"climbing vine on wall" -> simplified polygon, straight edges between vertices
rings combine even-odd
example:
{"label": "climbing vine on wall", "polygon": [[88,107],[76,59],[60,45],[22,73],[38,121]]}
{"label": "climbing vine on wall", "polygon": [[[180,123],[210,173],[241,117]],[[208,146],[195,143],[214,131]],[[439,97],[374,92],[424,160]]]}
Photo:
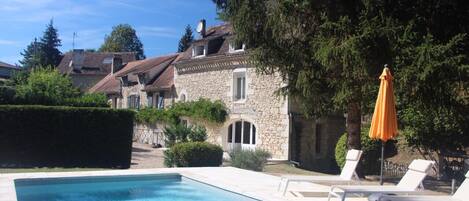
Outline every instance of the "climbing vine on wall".
{"label": "climbing vine on wall", "polygon": [[182,116],[191,118],[197,120],[206,121],[212,123],[221,123],[225,122],[227,114],[228,114],[227,109],[223,102],[219,100],[213,101],[213,102],[208,99],[202,98],[196,101],[174,103],[171,107],[165,109],[147,108],[142,109],[138,111],[135,117],[136,122],[141,123],[154,123],[157,121],[161,121],[169,123],[177,123]]}

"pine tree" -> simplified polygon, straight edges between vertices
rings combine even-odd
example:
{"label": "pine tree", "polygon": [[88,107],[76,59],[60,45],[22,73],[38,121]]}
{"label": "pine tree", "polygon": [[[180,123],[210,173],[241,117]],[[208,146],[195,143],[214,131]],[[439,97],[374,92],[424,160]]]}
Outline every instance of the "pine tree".
{"label": "pine tree", "polygon": [[61,46],[61,41],[58,37],[57,29],[53,26],[53,20],[51,20],[49,24],[48,24],[41,40],[42,47],[41,48],[43,55],[41,63],[44,66],[52,66],[56,67],[60,62],[62,58],[62,54],[58,48],[59,47]]}
{"label": "pine tree", "polygon": [[120,24],[112,28],[111,34],[106,36],[105,39],[104,44],[99,48],[98,52],[137,52],[136,59],[140,60],[145,58],[143,47],[143,45],[137,35],[135,30],[128,24]]}
{"label": "pine tree", "polygon": [[27,69],[35,68],[42,65],[41,62],[41,57],[42,52],[41,51],[41,47],[43,46],[39,41],[38,43],[37,38],[35,38],[33,42],[30,43],[27,47],[21,54],[23,57],[24,58],[20,61],[19,61],[22,66]]}
{"label": "pine tree", "polygon": [[189,48],[190,44],[194,39],[192,29],[190,25],[187,25],[185,29],[185,33],[184,34],[181,38],[179,42],[178,48],[178,52],[183,52]]}

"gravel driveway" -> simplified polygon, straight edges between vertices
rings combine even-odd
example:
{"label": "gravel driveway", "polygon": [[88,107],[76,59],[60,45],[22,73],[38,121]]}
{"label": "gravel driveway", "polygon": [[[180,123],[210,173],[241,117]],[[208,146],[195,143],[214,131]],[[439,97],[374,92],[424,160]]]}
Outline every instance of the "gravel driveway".
{"label": "gravel driveway", "polygon": [[134,141],[132,152],[131,169],[157,168],[161,168],[165,167],[163,161],[164,161],[163,154],[163,149],[156,149],[151,147],[151,145],[145,144],[135,143]]}

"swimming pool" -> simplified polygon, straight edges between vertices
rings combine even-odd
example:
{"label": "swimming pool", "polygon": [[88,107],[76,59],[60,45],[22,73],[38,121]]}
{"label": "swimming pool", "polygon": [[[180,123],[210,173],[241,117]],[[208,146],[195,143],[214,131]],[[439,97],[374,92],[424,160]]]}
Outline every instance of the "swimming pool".
{"label": "swimming pool", "polygon": [[255,201],[255,199],[199,182],[177,174],[166,174],[164,175],[112,176],[88,177],[52,178],[42,179],[15,179],[15,184],[17,199],[19,201],[171,201],[191,201],[195,200],[200,201]]}

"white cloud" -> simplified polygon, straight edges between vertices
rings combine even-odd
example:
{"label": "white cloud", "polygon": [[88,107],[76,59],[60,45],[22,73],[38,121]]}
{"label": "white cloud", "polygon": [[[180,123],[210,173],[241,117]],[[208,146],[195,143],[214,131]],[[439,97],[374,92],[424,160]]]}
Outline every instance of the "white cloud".
{"label": "white cloud", "polygon": [[141,36],[153,36],[171,38],[179,38],[179,33],[173,28],[168,27],[150,26],[142,26],[136,28],[137,34]]}
{"label": "white cloud", "polygon": [[9,40],[4,40],[0,39],[0,45],[15,45],[19,43],[17,41]]}

